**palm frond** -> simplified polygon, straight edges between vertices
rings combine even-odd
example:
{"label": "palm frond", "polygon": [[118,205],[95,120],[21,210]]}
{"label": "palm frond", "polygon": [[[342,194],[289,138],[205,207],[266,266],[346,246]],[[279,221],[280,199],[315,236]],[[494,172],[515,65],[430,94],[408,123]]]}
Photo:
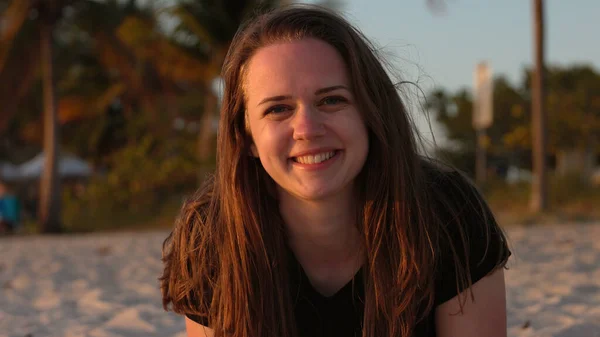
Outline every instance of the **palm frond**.
{"label": "palm frond", "polygon": [[36,1],[34,0],[13,0],[8,7],[2,16],[0,16],[0,29],[0,71],[3,69],[11,49],[13,42],[19,31],[20,31],[28,17],[29,13]]}
{"label": "palm frond", "polygon": [[36,38],[37,26],[35,22],[27,21],[21,30],[18,37],[14,42],[10,52],[7,56],[5,66],[6,67],[0,68],[0,103],[0,130],[4,129],[15,114],[20,104],[29,92],[36,79],[39,68],[39,44],[35,43],[32,44],[27,42]]}

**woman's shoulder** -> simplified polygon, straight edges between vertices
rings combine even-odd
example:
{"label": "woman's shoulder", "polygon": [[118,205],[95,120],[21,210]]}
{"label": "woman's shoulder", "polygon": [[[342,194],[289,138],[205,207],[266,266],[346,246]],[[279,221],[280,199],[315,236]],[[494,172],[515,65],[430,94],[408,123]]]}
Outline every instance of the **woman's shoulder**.
{"label": "woman's shoulder", "polygon": [[504,266],[511,254],[504,232],[497,222],[483,195],[472,181],[464,173],[445,165],[427,163],[425,169],[426,178],[437,217],[440,223],[442,233],[438,248],[438,261],[436,281],[436,304],[442,303],[450,299],[466,288],[466,284],[456,284],[457,270],[463,270],[468,274],[470,282],[474,283],[496,269]]}
{"label": "woman's shoulder", "polygon": [[433,208],[437,218],[448,232],[454,236],[458,235],[463,236],[467,239],[471,237],[488,237],[491,232],[501,232],[492,210],[486,201],[484,196],[476,185],[462,172],[447,165],[434,163],[427,163],[424,169],[426,182]]}

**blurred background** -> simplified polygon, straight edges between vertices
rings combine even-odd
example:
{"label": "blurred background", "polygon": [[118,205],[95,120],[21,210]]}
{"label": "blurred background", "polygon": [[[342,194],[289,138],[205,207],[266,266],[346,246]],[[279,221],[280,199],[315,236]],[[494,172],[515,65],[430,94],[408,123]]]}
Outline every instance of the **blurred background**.
{"label": "blurred background", "polygon": [[[255,10],[271,8],[292,2],[285,0],[0,0],[0,337],[41,337],[186,336],[183,317],[162,310],[158,278],[163,269],[161,248],[182,203],[214,168],[216,135],[222,88],[219,72],[230,42],[243,19]],[[483,1],[475,0],[318,0],[320,4],[340,12],[374,42],[415,121],[426,154],[449,162],[466,172],[478,185],[507,234],[513,254],[506,272],[508,336],[593,337],[600,331],[600,80],[600,45],[596,41],[600,30],[598,1],[528,0]]]}
{"label": "blurred background", "polygon": [[[2,233],[45,233],[170,228],[183,199],[195,190],[214,165],[216,133],[221,86],[219,71],[230,42],[244,16],[260,8],[275,7],[292,1],[142,0],[0,0],[0,220]],[[374,42],[397,82],[409,81],[397,87],[407,102],[425,143],[424,151],[454,164],[476,180],[503,225],[515,223],[585,221],[600,219],[600,47],[594,40],[599,31],[600,2],[588,0],[574,2],[512,0],[500,2],[465,0],[443,1],[420,0],[400,1],[333,0],[318,2],[341,12]]]}

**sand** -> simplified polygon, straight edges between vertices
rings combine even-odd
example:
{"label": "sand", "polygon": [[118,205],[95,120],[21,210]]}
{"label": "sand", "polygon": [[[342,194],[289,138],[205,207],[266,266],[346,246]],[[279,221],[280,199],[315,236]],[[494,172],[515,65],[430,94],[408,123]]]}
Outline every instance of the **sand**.
{"label": "sand", "polygon": [[509,269],[506,273],[507,299],[509,336],[600,337],[600,224],[522,227],[509,228],[508,233],[514,254],[509,263]]}
{"label": "sand", "polygon": [[[162,268],[160,248],[167,232],[150,232],[146,233],[122,233],[37,237],[0,237],[0,337],[87,336],[93,337],[134,336],[185,336],[184,321],[181,316],[163,311],[160,298],[157,279]],[[600,337],[600,224],[572,224],[558,226],[511,227],[507,230],[513,253],[506,274],[509,336]]]}

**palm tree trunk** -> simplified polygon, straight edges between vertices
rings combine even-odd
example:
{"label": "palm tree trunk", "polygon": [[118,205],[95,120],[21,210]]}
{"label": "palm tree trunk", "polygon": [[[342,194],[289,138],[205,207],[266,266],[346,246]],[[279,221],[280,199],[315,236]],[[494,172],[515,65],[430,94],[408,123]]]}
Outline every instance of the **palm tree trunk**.
{"label": "palm tree trunk", "polygon": [[44,23],[40,25],[40,41],[42,73],[43,88],[44,120],[44,163],[42,175],[40,183],[40,200],[39,219],[42,233],[55,233],[61,231],[60,212],[60,183],[58,167],[59,150],[58,146],[59,142],[59,134],[53,63],[52,38],[52,34],[53,28],[51,24]]}
{"label": "palm tree trunk", "polygon": [[546,116],[544,106],[545,95],[544,80],[544,17],[543,0],[533,0],[534,22],[535,52],[535,71],[532,81],[532,101],[533,169],[534,173],[532,183],[531,208],[533,212],[541,212],[546,210],[548,205],[547,199],[546,149],[547,137]]}

